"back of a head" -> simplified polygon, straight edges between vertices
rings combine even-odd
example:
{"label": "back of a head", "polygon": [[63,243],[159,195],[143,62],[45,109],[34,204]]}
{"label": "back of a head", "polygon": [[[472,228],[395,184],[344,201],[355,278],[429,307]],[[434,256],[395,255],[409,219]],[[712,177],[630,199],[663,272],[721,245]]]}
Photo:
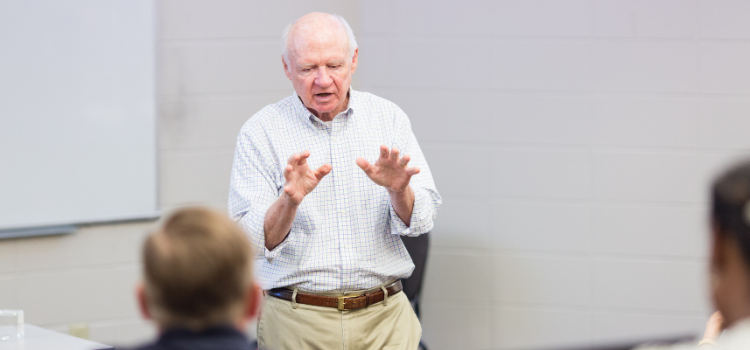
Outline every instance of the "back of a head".
{"label": "back of a head", "polygon": [[240,227],[225,215],[203,208],[189,208],[176,211],[164,223],[162,227],[147,238],[143,247],[145,294],[151,315],[161,327],[185,327],[197,330],[219,324],[230,323],[242,315],[244,297],[252,283],[252,262],[250,242]]}
{"label": "back of a head", "polygon": [[750,267],[750,161],[745,161],[732,167],[717,178],[712,187],[712,218],[718,229],[718,234],[731,239],[738,244],[746,265]]}

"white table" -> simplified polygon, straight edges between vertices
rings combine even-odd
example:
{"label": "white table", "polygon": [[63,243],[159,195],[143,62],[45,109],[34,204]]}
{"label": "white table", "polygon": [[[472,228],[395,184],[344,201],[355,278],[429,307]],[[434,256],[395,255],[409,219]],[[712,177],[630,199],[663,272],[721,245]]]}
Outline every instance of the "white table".
{"label": "white table", "polygon": [[0,350],[97,350],[114,349],[114,347],[98,343],[61,333],[28,324],[24,324],[24,330],[25,334],[24,339],[9,341],[0,341]]}

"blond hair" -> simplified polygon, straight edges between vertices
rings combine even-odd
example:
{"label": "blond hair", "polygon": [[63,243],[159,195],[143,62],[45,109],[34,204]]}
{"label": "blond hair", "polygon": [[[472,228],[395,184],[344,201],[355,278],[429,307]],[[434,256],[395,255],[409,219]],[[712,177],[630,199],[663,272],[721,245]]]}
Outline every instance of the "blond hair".
{"label": "blond hair", "polygon": [[145,294],[151,316],[163,327],[179,326],[199,330],[216,324],[229,323],[242,316],[245,297],[252,283],[252,263],[250,242],[240,227],[225,215],[203,208],[187,208],[176,211],[165,221],[160,229],[149,236],[144,243],[143,252]]}

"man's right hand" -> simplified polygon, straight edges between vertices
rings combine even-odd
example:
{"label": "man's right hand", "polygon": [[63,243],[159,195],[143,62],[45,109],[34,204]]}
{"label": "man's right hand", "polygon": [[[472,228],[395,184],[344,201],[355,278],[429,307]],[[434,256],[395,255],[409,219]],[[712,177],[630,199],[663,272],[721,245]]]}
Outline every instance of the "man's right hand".
{"label": "man's right hand", "polygon": [[311,193],[323,178],[331,171],[332,167],[330,164],[325,164],[314,171],[310,169],[307,160],[311,153],[308,150],[295,154],[290,157],[283,173],[286,180],[283,190],[283,194],[271,205],[266,213],[264,220],[264,225],[265,245],[268,250],[272,250],[284,241],[290,230],[299,205],[307,194]]}
{"label": "man's right hand", "polygon": [[306,195],[312,192],[323,178],[332,170],[331,164],[325,164],[313,171],[308,164],[307,159],[311,153],[306,150],[302,152],[294,154],[289,158],[288,163],[283,172],[286,182],[283,188],[284,192],[284,199],[290,204],[297,207],[302,201]]}

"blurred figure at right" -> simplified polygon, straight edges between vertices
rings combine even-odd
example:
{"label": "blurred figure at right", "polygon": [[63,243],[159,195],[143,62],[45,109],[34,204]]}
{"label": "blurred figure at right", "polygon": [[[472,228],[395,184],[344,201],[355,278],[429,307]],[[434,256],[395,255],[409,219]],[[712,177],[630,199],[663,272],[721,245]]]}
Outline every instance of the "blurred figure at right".
{"label": "blurred figure at right", "polygon": [[[717,178],[712,187],[710,276],[711,290],[714,304],[718,310],[708,321],[704,338],[697,344],[667,347],[671,350],[692,349],[708,349],[712,348],[732,350],[750,349],[750,161],[746,161],[734,166]],[[638,348],[654,350],[659,348]]]}

